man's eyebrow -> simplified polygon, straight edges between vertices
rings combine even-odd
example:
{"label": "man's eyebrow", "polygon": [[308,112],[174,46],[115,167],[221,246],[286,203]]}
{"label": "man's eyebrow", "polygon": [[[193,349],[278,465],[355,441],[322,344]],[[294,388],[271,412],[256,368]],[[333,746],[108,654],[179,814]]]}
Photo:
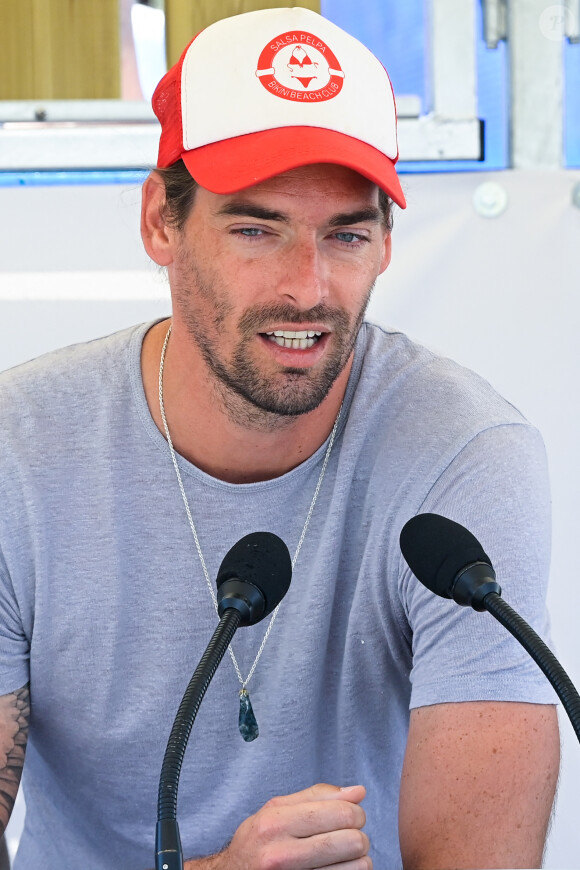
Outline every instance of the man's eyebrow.
{"label": "man's eyebrow", "polygon": [[382,221],[382,215],[379,209],[373,206],[369,206],[354,212],[337,214],[330,219],[329,226],[336,227],[368,222],[378,223]]}
{"label": "man's eyebrow", "polygon": [[[240,200],[233,200],[220,208],[215,214],[220,215],[234,216],[289,223],[289,217],[285,213]],[[379,209],[373,206],[369,206],[352,212],[335,214],[327,224],[332,227],[351,225],[365,222],[380,223],[382,219],[382,215]]]}
{"label": "man's eyebrow", "polygon": [[218,215],[249,217],[262,220],[276,221],[288,223],[289,219],[286,214],[257,205],[242,201],[234,200],[221,207],[216,213]]}

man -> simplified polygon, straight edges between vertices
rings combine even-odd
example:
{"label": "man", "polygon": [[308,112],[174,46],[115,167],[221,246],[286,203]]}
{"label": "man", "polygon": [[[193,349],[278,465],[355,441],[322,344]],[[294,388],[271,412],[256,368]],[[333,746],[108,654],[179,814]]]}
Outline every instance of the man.
{"label": "man", "polygon": [[173,303],[172,321],[145,325],[32,362],[2,377],[2,516],[0,520],[1,730],[4,759],[4,820],[15,794],[26,736],[30,684],[30,731],[24,775],[29,816],[15,868],[68,867],[144,869],[151,864],[157,781],[165,744],[182,692],[215,626],[212,583],[226,550],[244,534],[266,528],[286,540],[295,561],[292,586],[275,620],[240,631],[198,714],[181,781],[178,810],[187,870],[418,868],[539,866],[557,777],[558,740],[552,692],[512,638],[487,618],[435,598],[418,584],[401,558],[397,539],[404,523],[417,512],[436,511],[462,522],[478,535],[495,563],[509,598],[539,630],[546,631],[544,599],[548,562],[548,497],[543,449],[535,429],[476,376],[392,333],[362,322],[374,281],[390,264],[392,201],[406,205],[394,167],[397,156],[394,104],[387,74],[367,49],[324,19],[303,9],[256,12],[220,22],[198,35],[159,86],[153,102],[162,125],[159,164],[143,187],[142,236],[149,256],[168,271]]}

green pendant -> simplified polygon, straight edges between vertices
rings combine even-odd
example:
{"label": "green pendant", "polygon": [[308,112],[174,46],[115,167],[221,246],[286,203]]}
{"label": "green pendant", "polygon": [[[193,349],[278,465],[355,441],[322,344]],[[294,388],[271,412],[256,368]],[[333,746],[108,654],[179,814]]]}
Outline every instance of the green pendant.
{"label": "green pendant", "polygon": [[242,688],[240,692],[239,730],[242,737],[246,742],[250,742],[254,740],[258,737],[259,733],[258,725],[254,714],[249,695],[246,689]]}

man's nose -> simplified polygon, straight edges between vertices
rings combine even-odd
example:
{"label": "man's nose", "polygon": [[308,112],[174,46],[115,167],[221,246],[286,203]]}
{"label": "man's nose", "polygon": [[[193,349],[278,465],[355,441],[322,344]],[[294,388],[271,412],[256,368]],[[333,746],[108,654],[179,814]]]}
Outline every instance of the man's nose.
{"label": "man's nose", "polygon": [[279,282],[279,291],[280,295],[291,301],[302,310],[307,310],[326,300],[328,296],[328,282],[327,267],[316,245],[317,244],[302,244],[293,246],[286,259],[285,270]]}

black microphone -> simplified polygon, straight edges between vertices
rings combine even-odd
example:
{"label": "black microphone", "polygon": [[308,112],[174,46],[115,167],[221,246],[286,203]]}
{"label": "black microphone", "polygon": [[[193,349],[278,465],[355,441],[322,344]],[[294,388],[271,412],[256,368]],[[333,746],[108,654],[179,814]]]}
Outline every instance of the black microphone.
{"label": "black microphone", "polygon": [[580,697],[571,680],[556,658],[539,636],[501,597],[501,588],[496,581],[491,561],[474,535],[461,525],[437,514],[427,513],[415,516],[405,524],[400,535],[400,545],[403,556],[419,581],[431,591],[444,598],[451,598],[461,605],[473,607],[477,611],[487,610],[508,630],[530,655],[546,676],[560,698],[578,739],[580,740]]}
{"label": "black microphone", "polygon": [[289,551],[284,542],[274,534],[266,532],[248,534],[236,543],[225,556],[218,571],[217,584],[218,613],[221,618],[229,607],[240,611],[240,626],[251,625],[268,616],[281,601],[288,590],[291,581],[292,567]]}
{"label": "black microphone", "polygon": [[288,590],[291,581],[292,564],[288,548],[280,538],[270,532],[257,532],[246,536],[233,545],[222,561],[217,578],[219,623],[187,688],[174,721],[164,757],[159,784],[155,853],[155,870],[183,870],[183,856],[177,820],[177,794],[182,763],[190,734],[197,712],[213,676],[239,626],[257,623],[276,608]]}
{"label": "black microphone", "polygon": [[437,514],[426,513],[417,515],[407,522],[400,533],[400,545],[402,553],[413,573],[429,590],[442,597],[453,599],[459,604],[472,606],[475,610],[482,611],[486,609],[483,599],[488,592],[501,593],[491,561],[474,535],[461,525]]}

